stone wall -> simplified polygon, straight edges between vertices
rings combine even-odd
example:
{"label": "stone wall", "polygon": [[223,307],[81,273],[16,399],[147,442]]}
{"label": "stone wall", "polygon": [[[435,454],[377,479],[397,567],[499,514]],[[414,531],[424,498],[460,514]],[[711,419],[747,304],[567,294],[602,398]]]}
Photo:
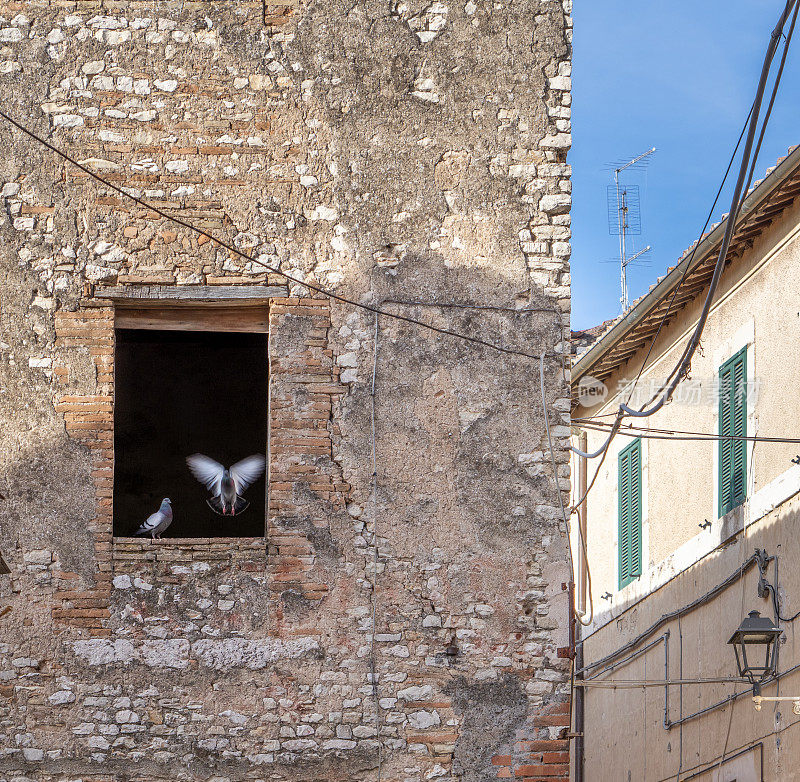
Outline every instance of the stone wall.
{"label": "stone wall", "polygon": [[[72,780],[422,779],[565,778],[569,700],[569,567],[538,397],[538,360],[496,351],[326,299],[265,269],[267,265],[360,302],[546,358],[546,384],[562,492],[568,489],[568,390],[562,360],[569,314],[569,205],[570,25],[568,0],[358,3],[64,1],[0,2],[0,97],[6,110],[114,184],[199,227],[195,233],[129,201],[6,126],[0,127],[6,154],[0,162],[0,495],[0,547],[13,575],[0,578],[0,597],[12,610],[0,619],[0,779]],[[201,291],[232,305],[268,299],[270,382],[269,516],[263,537],[145,541],[113,537],[114,318],[121,301]],[[219,247],[208,235],[221,236],[254,259],[247,260]]]}

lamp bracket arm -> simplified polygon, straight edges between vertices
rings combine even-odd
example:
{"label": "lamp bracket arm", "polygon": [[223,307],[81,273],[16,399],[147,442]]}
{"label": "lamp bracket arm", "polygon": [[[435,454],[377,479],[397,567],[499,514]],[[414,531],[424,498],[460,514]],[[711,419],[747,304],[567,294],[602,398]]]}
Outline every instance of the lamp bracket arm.
{"label": "lamp bracket arm", "polygon": [[769,597],[771,584],[767,581],[766,572],[768,565],[774,558],[768,555],[765,549],[755,548],[755,562],[758,568],[759,576],[757,591],[759,597],[764,598]]}

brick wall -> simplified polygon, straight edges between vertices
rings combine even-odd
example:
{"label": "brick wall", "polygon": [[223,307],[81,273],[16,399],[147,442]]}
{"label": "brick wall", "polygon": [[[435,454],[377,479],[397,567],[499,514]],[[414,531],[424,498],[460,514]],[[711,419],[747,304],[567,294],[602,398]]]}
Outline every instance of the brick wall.
{"label": "brick wall", "polygon": [[497,766],[497,779],[549,780],[569,778],[569,742],[566,737],[550,738],[554,733],[562,737],[564,730],[569,730],[569,703],[563,703],[551,708],[544,713],[531,717],[525,728],[517,731],[516,740],[509,754],[499,754],[492,757],[492,764]]}
{"label": "brick wall", "polygon": [[[329,301],[325,299],[273,299],[270,308],[270,446],[269,518],[270,586],[274,593],[294,595],[305,600],[321,600],[327,593],[331,576],[317,562],[312,541],[315,536],[330,536],[329,514],[343,511],[349,486],[344,480],[332,454],[333,410],[337,400],[347,389],[337,381],[339,375],[328,340],[328,331],[331,325]],[[302,332],[291,340],[281,339],[286,329]],[[282,611],[276,608],[276,620]]]}
{"label": "brick wall", "polygon": [[91,586],[87,585],[73,573],[60,571],[57,564],[52,568],[55,581],[51,614],[55,625],[68,625],[88,635],[99,637],[111,635],[108,626],[112,571],[113,481],[114,468],[113,443],[113,376],[114,316],[113,307],[92,307],[72,312],[62,311],[55,314],[55,347],[58,357],[53,367],[57,388],[69,384],[70,352],[75,350],[87,353],[95,369],[95,383],[88,394],[81,395],[57,392],[53,400],[55,410],[63,416],[66,433],[88,450],[90,455],[92,488],[95,498],[96,515],[86,527],[93,539],[95,568]]}
{"label": "brick wall", "polygon": [[[196,225],[199,235],[128,201],[22,137],[0,129],[12,152],[0,160],[0,417],[0,547],[13,572],[0,580],[0,598],[12,611],[0,619],[0,778],[66,782],[110,780],[455,780],[565,778],[569,697],[567,557],[540,409],[530,403],[539,363],[500,354],[320,298],[264,268],[266,264],[360,301],[548,357],[546,377],[561,491],[568,491],[568,390],[560,359],[562,317],[569,315],[569,2],[543,0],[515,4],[380,4],[117,0],[0,2],[0,93],[5,107],[113,183]],[[123,299],[157,300],[207,290],[232,306],[252,295],[269,305],[269,506],[264,538],[137,540],[113,537],[114,310]],[[248,261],[215,245],[212,232],[258,260]]]}
{"label": "brick wall", "polygon": [[[64,601],[51,610],[56,623],[84,629],[92,636],[108,636],[110,581],[128,561],[156,562],[202,558],[207,554],[216,560],[226,549],[261,550],[264,555],[260,570],[267,569],[266,548],[269,539],[269,587],[273,592],[294,594],[308,600],[320,600],[328,590],[327,578],[315,566],[315,555],[308,533],[296,526],[307,518],[307,510],[296,498],[304,492],[314,495],[320,507],[310,523],[318,534],[331,534],[326,513],[343,508],[348,487],[332,459],[331,422],[335,399],[347,390],[338,381],[338,373],[328,341],[330,309],[327,299],[273,298],[270,304],[270,332],[273,336],[269,362],[271,383],[270,408],[269,523],[265,538],[239,544],[234,537],[222,543],[208,541],[182,545],[175,558],[170,551],[148,554],[153,543],[135,543],[121,538],[112,543],[114,454],[113,449],[113,376],[114,308],[91,297],[77,312],[58,312],[55,317],[56,349],[60,349],[63,371],[55,375],[62,383],[68,375],[71,350],[88,352],[96,367],[95,393],[85,395],[57,394],[54,409],[63,414],[66,433],[91,451],[92,477],[98,515],[88,527],[94,536],[97,588],[83,592],[70,589],[54,593],[54,599]],[[281,338],[286,319],[302,324],[303,336],[288,343]],[[303,394],[308,402],[299,406],[296,395]]]}

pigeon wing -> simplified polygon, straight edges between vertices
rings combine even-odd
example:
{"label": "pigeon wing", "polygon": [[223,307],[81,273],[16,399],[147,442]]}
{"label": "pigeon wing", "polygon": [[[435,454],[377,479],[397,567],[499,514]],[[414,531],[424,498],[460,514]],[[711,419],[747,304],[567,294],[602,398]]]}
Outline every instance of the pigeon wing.
{"label": "pigeon wing", "polygon": [[264,456],[259,454],[247,457],[233,465],[230,469],[230,474],[234,481],[236,488],[236,493],[241,494],[253,483],[260,477],[265,468],[266,461]]}
{"label": "pigeon wing", "polygon": [[159,511],[149,516],[136,531],[133,535],[140,535],[150,533],[165,520],[164,514]]}
{"label": "pigeon wing", "polygon": [[216,495],[220,495],[220,486],[224,468],[222,465],[210,458],[201,454],[194,454],[186,458],[187,465],[195,478]]}

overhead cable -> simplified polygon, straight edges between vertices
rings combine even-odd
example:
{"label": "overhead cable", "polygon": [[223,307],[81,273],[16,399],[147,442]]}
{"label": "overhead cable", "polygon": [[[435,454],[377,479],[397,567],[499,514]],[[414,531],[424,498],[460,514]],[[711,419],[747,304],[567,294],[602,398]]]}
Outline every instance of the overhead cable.
{"label": "overhead cable", "polygon": [[[708,433],[663,429],[647,429],[642,427],[622,426],[617,429],[619,434],[635,438],[683,441],[740,441],[785,444],[800,444],[800,438],[760,436],[756,435],[747,436],[741,435],[719,435]],[[587,423],[579,419],[573,419],[573,425],[579,428],[583,428],[602,433],[609,431],[607,425],[599,422],[595,423]]]}
{"label": "overhead cable", "polygon": [[[100,183],[128,199],[168,220],[210,240],[219,246],[240,257],[261,267],[267,271],[319,294],[340,302],[369,312],[413,324],[437,333],[446,335],[480,345],[505,354],[517,355],[538,360],[538,355],[510,348],[476,337],[429,324],[411,317],[390,312],[371,305],[356,301],[322,286],[295,278],[277,267],[269,265],[246,253],[212,233],[165,211],[157,206],[134,195],[93,171],[1,110],[0,117],[31,138]],[[553,312],[555,308],[544,308],[528,307],[517,311],[522,312],[534,311]]]}
{"label": "overhead cable", "polygon": [[[752,104],[728,163],[726,170],[709,211],[706,219],[697,239],[693,245],[688,257],[684,262],[685,266],[681,277],[673,291],[666,311],[661,318],[655,334],[650,342],[649,348],[630,390],[626,404],[629,404],[656,342],[669,316],[678,293],[685,282],[693,260],[712,218],[737,154],[740,145],[747,129],[749,121],[752,115],[753,106]],[[648,404],[663,390],[663,386],[650,400]],[[664,382],[669,382],[671,375]]]}
{"label": "overhead cable", "polygon": [[575,686],[609,689],[635,689],[651,687],[715,684],[726,683],[741,685],[743,682],[741,678],[731,677],[714,677],[710,678],[699,678],[664,680],[638,680],[634,679],[618,680],[599,680],[595,679],[579,680],[575,683]]}
{"label": "overhead cable", "polygon": [[[662,317],[655,335],[651,341],[628,398],[629,404],[637,382],[640,378],[657,339],[673,305],[678,290],[685,280],[690,268],[691,262],[706,230],[720,195],[753,112],[754,102],[743,127],[706,222],[686,264],[682,277],[672,295],[667,310]],[[795,26],[799,6],[795,6],[795,10],[785,42],[780,62],[756,147],[751,162],[746,185],[743,189],[739,209],[740,210],[749,192],[762,145],[777,95]],[[670,381],[681,364],[688,348],[688,343],[684,353],[676,366],[665,380],[661,387],[644,406],[650,405]],[[737,224],[734,230],[738,229],[742,223],[737,214]]]}
{"label": "overhead cable", "polygon": [[[756,159],[752,152],[763,99],[771,67],[786,22],[796,0],[787,0],[786,5],[772,33],[764,58],[756,92],[749,114],[748,129],[737,179],[721,245],[702,310],[694,331],[676,366],[669,374],[669,381],[660,399],[654,405],[637,410],[621,402],[615,416],[615,424],[627,416],[640,418],[652,416],[670,400],[679,383],[684,379],[698,346],[710,312],[711,306],[726,260],[732,237],[737,225],[738,215],[744,201],[745,181],[749,187]],[[776,76],[768,111],[761,126],[757,149],[760,148],[783,71],[782,64]],[[588,458],[605,457],[619,427],[613,429],[600,450],[591,455],[585,454],[571,445],[572,451]],[[782,63],[785,58],[790,40],[788,35]]]}
{"label": "overhead cable", "polygon": [[[650,637],[660,628],[680,615],[684,615],[709,602],[715,597],[741,578],[756,564],[757,556],[754,554],[744,561],[741,567],[737,567],[735,571],[724,580],[710,590],[684,606],[664,614],[647,628],[630,641],[610,653],[579,670],[576,674],[584,673],[606,665],[625,653],[635,648]],[[580,640],[585,643],[586,638]]]}
{"label": "overhead cable", "polygon": [[[649,417],[663,407],[671,398],[677,386],[683,379],[698,346],[710,312],[712,302],[726,261],[729,248],[743,200],[742,196],[748,174],[752,170],[755,158],[751,156],[763,98],[772,62],[782,35],[782,31],[796,0],[787,0],[785,7],[772,33],[763,62],[742,155],[740,169],[732,197],[730,210],[718,256],[701,313],[682,360],[675,375],[659,401],[648,409],[636,410],[623,403],[619,409],[626,414],[635,417]],[[765,133],[769,116],[765,116],[758,145]],[[776,77],[773,91],[776,92],[782,75],[782,68]],[[787,36],[787,50],[789,41]]]}

